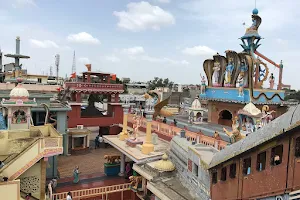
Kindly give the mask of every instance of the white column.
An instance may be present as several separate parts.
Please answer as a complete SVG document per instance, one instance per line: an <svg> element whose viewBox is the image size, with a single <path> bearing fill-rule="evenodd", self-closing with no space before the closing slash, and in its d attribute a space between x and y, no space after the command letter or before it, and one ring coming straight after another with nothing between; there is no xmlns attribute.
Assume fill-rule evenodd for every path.
<svg viewBox="0 0 300 200"><path fill-rule="evenodd" d="M122 153L121 155L120 170L119 176L124 176L125 168L125 154Z"/></svg>

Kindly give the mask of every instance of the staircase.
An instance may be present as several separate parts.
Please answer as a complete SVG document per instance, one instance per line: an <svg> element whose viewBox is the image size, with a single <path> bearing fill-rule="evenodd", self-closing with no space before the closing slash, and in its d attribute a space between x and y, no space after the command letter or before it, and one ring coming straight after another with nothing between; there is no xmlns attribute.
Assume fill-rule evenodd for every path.
<svg viewBox="0 0 300 200"><path fill-rule="evenodd" d="M61 154L63 152L62 141L62 136L54 129L52 125L45 125L43 126L39 126L33 127L29 130L11 131L2 131L6 134L8 138L8 144L10 151L4 161L5 165L0 170L0 174L4 177L8 177L9 182L17 178L41 159L44 157L48 157ZM17 134L24 136L20 138L14 138L19 136Z"/></svg>

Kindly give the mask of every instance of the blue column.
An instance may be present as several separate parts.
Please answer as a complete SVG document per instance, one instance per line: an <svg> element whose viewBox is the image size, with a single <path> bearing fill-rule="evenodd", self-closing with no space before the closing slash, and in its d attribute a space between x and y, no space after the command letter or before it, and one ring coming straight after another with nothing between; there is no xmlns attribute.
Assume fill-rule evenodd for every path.
<svg viewBox="0 0 300 200"><path fill-rule="evenodd" d="M60 132L63 136L63 154L66 155L68 154L68 136L66 132L67 128L67 115L66 111L61 111L63 112L57 112L57 131Z"/></svg>

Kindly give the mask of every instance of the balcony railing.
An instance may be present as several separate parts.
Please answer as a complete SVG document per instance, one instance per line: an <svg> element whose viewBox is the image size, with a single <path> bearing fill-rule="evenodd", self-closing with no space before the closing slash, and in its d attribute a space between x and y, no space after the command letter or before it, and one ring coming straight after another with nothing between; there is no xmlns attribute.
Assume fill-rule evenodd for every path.
<svg viewBox="0 0 300 200"><path fill-rule="evenodd" d="M213 137L207 136L200 132L193 132L188 130L184 130L186 131L186 137L189 137L191 141L195 141L196 143L198 142L208 146L212 146L215 147L220 150L224 149L227 145L227 142L217 139ZM172 137L179 134L182 129L177 127L176 126L163 123L156 121L152 121L152 126L151 124L152 132L156 132L160 134L165 135L169 137ZM128 120L129 124L134 122L132 113L131 115L130 113L128 116ZM146 127L147 122L145 118L143 118L141 124L143 128L147 128Z"/></svg>
<svg viewBox="0 0 300 200"><path fill-rule="evenodd" d="M126 184L121 184L117 185L107 186L95 188L85 189L73 191L71 191L72 197L73 200L78 200L82 198L93 197L102 197L102 199L107 199L106 196L107 195L110 193L121 192L125 191L130 190L130 183L124 183ZM65 192L61 193L57 193L53 194L52 199L53 200L65 200L67 197L68 192Z"/></svg>

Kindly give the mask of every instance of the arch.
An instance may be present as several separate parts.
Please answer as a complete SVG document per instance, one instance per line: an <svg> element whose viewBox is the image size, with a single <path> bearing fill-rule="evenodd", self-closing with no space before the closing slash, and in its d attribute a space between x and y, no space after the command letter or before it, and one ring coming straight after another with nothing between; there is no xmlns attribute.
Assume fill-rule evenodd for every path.
<svg viewBox="0 0 300 200"><path fill-rule="evenodd" d="M26 113L23 109L20 109L16 110L13 112L12 123L15 124L22 124L27 123L27 120Z"/></svg>
<svg viewBox="0 0 300 200"><path fill-rule="evenodd" d="M220 111L219 115L218 124L224 125L227 126L231 126L232 124L232 120L233 116L231 112L227 110L224 110Z"/></svg>

